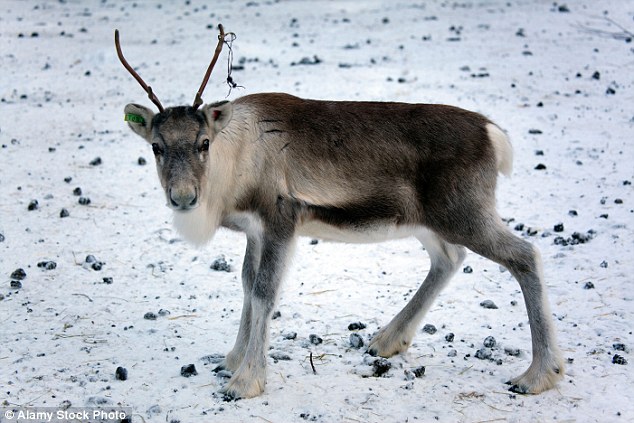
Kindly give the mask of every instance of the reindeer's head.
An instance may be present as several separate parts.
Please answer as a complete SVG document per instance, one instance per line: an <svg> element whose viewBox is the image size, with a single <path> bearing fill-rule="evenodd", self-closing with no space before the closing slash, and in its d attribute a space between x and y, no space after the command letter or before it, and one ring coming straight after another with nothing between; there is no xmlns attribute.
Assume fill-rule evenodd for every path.
<svg viewBox="0 0 634 423"><path fill-rule="evenodd" d="M232 113L232 105L228 101L205 105L199 111L199 107L203 102L201 96L224 42L224 32L221 25L219 25L220 32L218 46L192 106L172 107L165 109L152 91L126 61L121 51L118 31L115 31L115 43L120 60L145 90L149 97L159 110L156 114L149 108L136 104L127 104L124 109L125 119L133 131L151 144L156 160L158 174L166 196L168 206L177 211L186 211L195 208L204 200L205 186L207 180L208 162L215 137L230 121Z"/></svg>

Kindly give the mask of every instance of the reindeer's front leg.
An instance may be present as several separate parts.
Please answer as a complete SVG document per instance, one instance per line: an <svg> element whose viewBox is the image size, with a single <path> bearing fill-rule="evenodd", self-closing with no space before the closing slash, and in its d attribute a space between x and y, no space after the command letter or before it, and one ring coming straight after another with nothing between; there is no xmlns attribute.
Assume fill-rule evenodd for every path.
<svg viewBox="0 0 634 423"><path fill-rule="evenodd" d="M260 262L262 251L262 234L258 233L250 234L247 234L247 243L242 270L242 281L244 297L240 324L238 334L233 349L227 354L226 358L215 370L221 370L226 369L235 372L240 365L243 359L248 345L251 326L252 300L252 293Z"/></svg>
<svg viewBox="0 0 634 423"><path fill-rule="evenodd" d="M265 229L262 239L262 249L257 273L251 290L250 303L250 329L248 333L248 338L241 363L224 389L225 394L232 398L248 398L256 396L263 392L266 380L266 351L268 347L269 323L278 294L281 280L286 266L287 258L294 240L292 226L282 225L278 226L279 223L270 225ZM240 333L237 344L241 342ZM234 349L231 353L239 353Z"/></svg>

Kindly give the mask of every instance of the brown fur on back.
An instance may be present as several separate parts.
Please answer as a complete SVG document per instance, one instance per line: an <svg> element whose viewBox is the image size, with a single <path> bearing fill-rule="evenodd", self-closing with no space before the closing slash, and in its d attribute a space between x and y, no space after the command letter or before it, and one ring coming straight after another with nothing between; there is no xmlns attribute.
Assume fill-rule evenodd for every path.
<svg viewBox="0 0 634 423"><path fill-rule="evenodd" d="M374 205L378 220L388 220L395 224L425 224L429 213L435 213L437 198L463 195L470 190L483 190L484 197L493 197L497 172L494 152L486 130L487 119L481 115L450 106L419 104L306 100L285 94L258 94L240 98L233 103L237 107L243 105L253 112L257 136L253 141L260 152L265 151L261 164L263 169L275 169L261 174L276 179L267 181L257 178L259 191L265 183L271 195L281 195L297 201L311 217L324 218L319 208L340 209L361 209ZM442 207L455 200L447 198Z"/></svg>

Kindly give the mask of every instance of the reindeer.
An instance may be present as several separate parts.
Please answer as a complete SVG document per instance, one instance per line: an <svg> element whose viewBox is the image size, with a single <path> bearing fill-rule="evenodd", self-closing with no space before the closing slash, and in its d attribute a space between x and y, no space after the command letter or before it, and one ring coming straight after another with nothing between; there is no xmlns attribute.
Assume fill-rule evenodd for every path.
<svg viewBox="0 0 634 423"><path fill-rule="evenodd" d="M351 243L377 242L414 235L430 255L431 267L421 287L402 310L372 338L367 352L386 358L407 350L424 315L464 260L467 249L506 267L519 283L525 300L532 338L532 362L525 372L509 381L512 392L539 393L553 387L563 376L564 366L556 343L538 249L512 234L494 209L497 173L509 175L512 167L512 147L506 134L495 124L480 114L447 105L308 100L281 93L252 94L233 100L203 105L201 95L225 40L222 25L217 48L192 106L163 107L154 94L122 56L117 30L114 37L118 56L159 109L159 114L139 104L126 104L124 112L130 128L152 145L160 181L169 207L174 211L174 225L185 240L199 246L211 240L219 226L245 233L247 242L242 271L244 299L237 339L219 368L233 372L223 391L230 398L248 398L260 395L265 389L269 323L291 252L298 235Z"/></svg>

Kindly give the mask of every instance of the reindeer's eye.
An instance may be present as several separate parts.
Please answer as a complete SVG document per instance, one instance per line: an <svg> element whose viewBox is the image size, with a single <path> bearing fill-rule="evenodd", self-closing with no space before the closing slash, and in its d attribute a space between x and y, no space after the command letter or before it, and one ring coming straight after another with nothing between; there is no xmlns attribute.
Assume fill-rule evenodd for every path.
<svg viewBox="0 0 634 423"><path fill-rule="evenodd" d="M205 139L202 144L200 148L200 151L203 152L208 151L210 146L210 141L207 139Z"/></svg>
<svg viewBox="0 0 634 423"><path fill-rule="evenodd" d="M158 143L153 143L152 146L153 151L156 156L160 155L164 152L163 151L160 147Z"/></svg>

